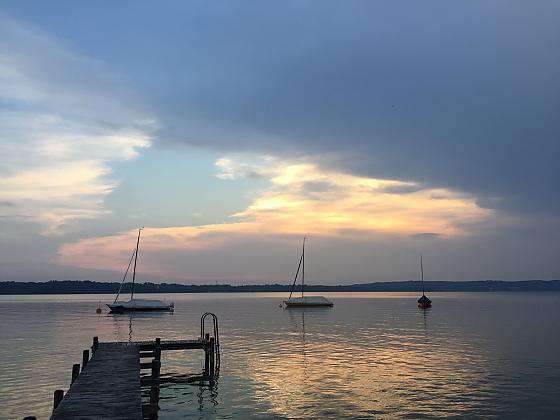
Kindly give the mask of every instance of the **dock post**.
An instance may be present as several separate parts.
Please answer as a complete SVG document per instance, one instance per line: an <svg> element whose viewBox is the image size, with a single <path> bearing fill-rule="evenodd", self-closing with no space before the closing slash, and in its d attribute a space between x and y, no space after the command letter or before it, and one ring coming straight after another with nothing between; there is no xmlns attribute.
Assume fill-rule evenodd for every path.
<svg viewBox="0 0 560 420"><path fill-rule="evenodd" d="M161 363L159 359L154 358L152 361L152 384L150 390L150 400L149 404L150 406L150 412L149 419L155 419L158 417L157 415L159 399L159 385L160 377ZM159 349L159 346L155 347Z"/></svg>
<svg viewBox="0 0 560 420"><path fill-rule="evenodd" d="M89 360L89 350L85 349L87 350L83 350L82 370L82 372L85 368Z"/></svg>
<svg viewBox="0 0 560 420"><path fill-rule="evenodd" d="M148 408L148 419L151 420L158 419L159 401L159 387L152 386L150 390L150 398Z"/></svg>
<svg viewBox="0 0 560 420"><path fill-rule="evenodd" d="M93 337L92 354L93 355L97 350L99 346L99 340L97 336Z"/></svg>
<svg viewBox="0 0 560 420"><path fill-rule="evenodd" d="M150 390L149 416L148 418L151 420L152 419L157 419L158 417L158 411L159 405L158 407L159 397L159 388L154 386L152 386Z"/></svg>
<svg viewBox="0 0 560 420"><path fill-rule="evenodd" d="M205 357L204 370L204 376L208 376L209 374L210 359L209 358L209 352L207 348L204 349L205 353Z"/></svg>
<svg viewBox="0 0 560 420"><path fill-rule="evenodd" d="M210 371L210 357L209 352L207 347L204 348L205 354L205 359L204 372L204 376L208 376ZM204 339L207 341L209 341L210 337L210 335L211 334L207 333L204 335Z"/></svg>
<svg viewBox="0 0 560 420"><path fill-rule="evenodd" d="M154 357L156 360L160 361L161 359L161 340L160 338L156 338L155 340Z"/></svg>
<svg viewBox="0 0 560 420"><path fill-rule="evenodd" d="M79 375L80 371L80 364L73 364L72 370L71 385L73 384Z"/></svg>
<svg viewBox="0 0 560 420"><path fill-rule="evenodd" d="M152 361L152 379L157 379L159 382L161 363L159 360L155 359L154 359Z"/></svg>
<svg viewBox="0 0 560 420"><path fill-rule="evenodd" d="M154 407L158 405L159 397L159 388L156 386L152 386L150 390L150 406L152 406Z"/></svg>
<svg viewBox="0 0 560 420"><path fill-rule="evenodd" d="M64 396L64 391L59 389L54 391L54 396L53 413L59 405L62 400Z"/></svg>
<svg viewBox="0 0 560 420"><path fill-rule="evenodd" d="M210 356L209 365L210 369L209 374L210 378L213 378L215 373L215 341L214 343L215 338L213 337L209 339L211 343Z"/></svg>

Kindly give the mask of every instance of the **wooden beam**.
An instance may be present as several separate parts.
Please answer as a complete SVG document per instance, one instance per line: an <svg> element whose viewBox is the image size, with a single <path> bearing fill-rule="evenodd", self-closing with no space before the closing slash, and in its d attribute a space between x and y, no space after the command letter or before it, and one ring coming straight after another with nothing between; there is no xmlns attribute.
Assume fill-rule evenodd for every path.
<svg viewBox="0 0 560 420"><path fill-rule="evenodd" d="M80 372L80 364L73 364L71 380L71 385L73 384L78 377Z"/></svg>
<svg viewBox="0 0 560 420"><path fill-rule="evenodd" d="M89 359L89 350L85 349L87 350L83 350L82 370L83 371L88 363Z"/></svg>
<svg viewBox="0 0 560 420"><path fill-rule="evenodd" d="M54 391L53 404L53 412L57 409L63 399L64 395L64 391L59 389Z"/></svg>

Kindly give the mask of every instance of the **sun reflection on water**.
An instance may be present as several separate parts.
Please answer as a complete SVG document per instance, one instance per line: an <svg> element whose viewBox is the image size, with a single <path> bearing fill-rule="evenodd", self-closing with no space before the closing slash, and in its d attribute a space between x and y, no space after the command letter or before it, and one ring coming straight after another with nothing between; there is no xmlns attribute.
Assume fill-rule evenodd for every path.
<svg viewBox="0 0 560 420"><path fill-rule="evenodd" d="M466 342L446 339L443 343L438 337L431 336L429 330L429 312L418 313L423 327L420 331L391 333L365 328L359 329L348 335L313 329L314 317L305 309L287 310L291 331L283 340L266 343L270 350L250 359L247 372L254 383L256 399L270 407L268 413L285 418L313 418L331 416L343 412L355 417L370 416L393 418L396 411L402 415L418 416L427 415L450 416L477 409L478 400L462 401L461 397L469 393L469 389L475 386L481 392L480 385L484 380L485 372L472 367L484 362L473 355ZM317 395L321 395L321 404L316 403ZM318 314L316 308L311 314Z"/></svg>
<svg viewBox="0 0 560 420"><path fill-rule="evenodd" d="M169 420L190 417L205 419L225 418L372 418L497 417L553 418L559 408L560 392L557 384L560 366L556 356L560 348L557 331L560 314L560 294L548 296L521 294L509 295L433 294L434 308L424 311L416 309L416 294L365 294L358 297L342 293L327 295L336 303L333 309L278 309L279 295L184 295L174 297L176 308L175 314L95 315L99 297L52 297L0 300L0 311L3 321L0 344L0 369L5 380L0 387L1 418L22 418L28 414L47 419L51 408L53 389L68 389L72 363L80 363L82 350L90 346L92 336L99 336L101 341L194 338L199 334L200 315L208 310L219 316L222 365L219 379L215 384L193 380L193 375L200 374L204 361L203 351L169 351L162 354L161 418ZM528 301L540 310L520 313Z"/></svg>

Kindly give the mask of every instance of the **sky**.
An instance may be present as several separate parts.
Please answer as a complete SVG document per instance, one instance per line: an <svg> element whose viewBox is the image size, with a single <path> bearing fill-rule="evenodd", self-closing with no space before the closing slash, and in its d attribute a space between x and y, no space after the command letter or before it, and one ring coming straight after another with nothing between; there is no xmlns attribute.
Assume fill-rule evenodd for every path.
<svg viewBox="0 0 560 420"><path fill-rule="evenodd" d="M0 280L41 281L56 279L120 281L133 251L138 227L144 226L138 260L138 280L202 284L290 283L297 267L303 236L307 236L306 281L317 284L343 284L418 279L421 254L427 280L560 279L560 26L557 22L560 6L557 1L476 0L465 2L431 1L182 1L56 2L4 0L0 6Z"/></svg>

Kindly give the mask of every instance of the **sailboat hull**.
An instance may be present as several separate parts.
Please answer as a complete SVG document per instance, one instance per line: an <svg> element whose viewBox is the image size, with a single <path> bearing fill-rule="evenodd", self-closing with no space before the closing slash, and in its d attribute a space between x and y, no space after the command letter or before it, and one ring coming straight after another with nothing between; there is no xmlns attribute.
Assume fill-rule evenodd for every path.
<svg viewBox="0 0 560 420"><path fill-rule="evenodd" d="M136 311L172 311L173 309L169 307L159 308L154 308L148 307L144 308L140 307L134 308L124 307L120 305L107 304L107 305L110 309L111 314L112 313L120 313Z"/></svg>
<svg viewBox="0 0 560 420"><path fill-rule="evenodd" d="M431 300L428 298L423 294L418 300L418 307L421 309L426 309L431 307Z"/></svg>
<svg viewBox="0 0 560 420"><path fill-rule="evenodd" d="M304 297L293 298L283 301L286 307L332 307L334 303L322 296L306 296Z"/></svg>
<svg viewBox="0 0 560 420"><path fill-rule="evenodd" d="M118 301L112 304L107 304L107 305L112 313L119 313L137 311L170 311L174 310L174 304L161 301L162 300L142 299L132 299L127 302L120 302Z"/></svg>

